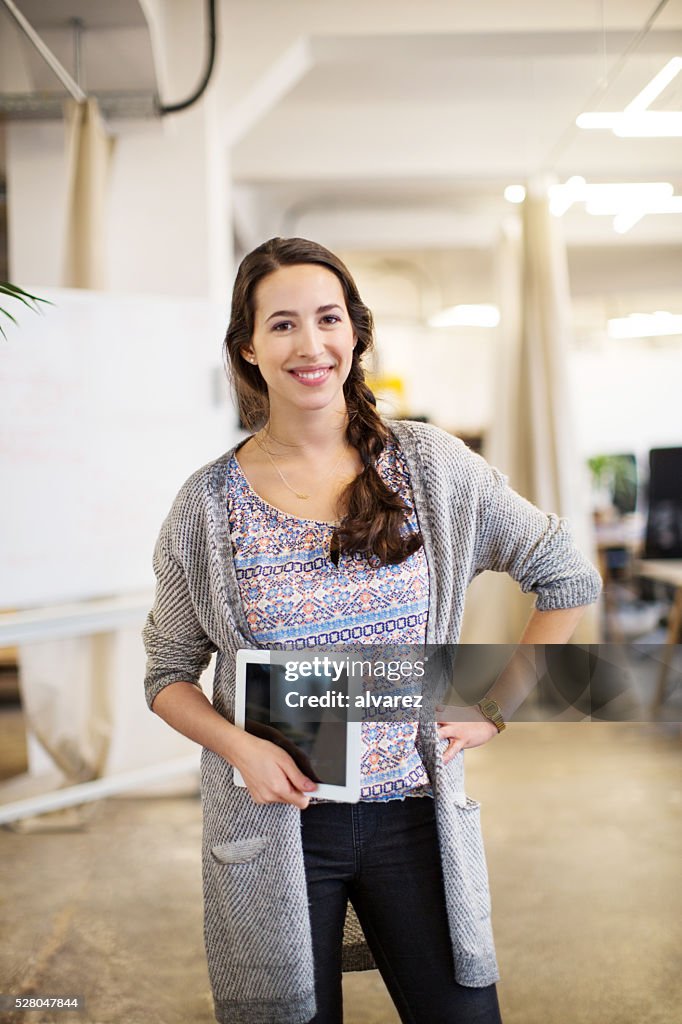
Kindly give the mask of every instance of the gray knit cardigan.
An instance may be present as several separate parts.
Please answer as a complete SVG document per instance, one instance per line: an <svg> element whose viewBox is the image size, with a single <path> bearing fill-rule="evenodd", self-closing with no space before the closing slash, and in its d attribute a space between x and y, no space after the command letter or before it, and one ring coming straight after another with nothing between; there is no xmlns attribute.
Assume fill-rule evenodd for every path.
<svg viewBox="0 0 682 1024"><path fill-rule="evenodd" d="M305 1024L316 1012L311 937L298 808L285 804L257 805L245 788L234 787L231 766L211 750L202 748L204 935L216 1017L219 1024ZM429 570L430 592L426 644L455 645L458 641L467 585L485 569L510 573L524 592L534 591L538 610L570 608L595 602L602 586L599 573L574 545L567 520L539 510L507 486L507 477L453 436L433 426L407 421L388 421L407 462ZM212 701L218 713L234 721L235 653L239 648L259 648L243 613L235 571L227 516L226 469L234 448L194 473L182 486L160 531L153 558L157 582L155 600L142 633L148 658L144 684L148 706L164 686L183 679L197 684L213 652L217 651ZM441 758L448 741L438 739L432 711L421 716L417 746L433 787L456 981L477 988L500 980L492 934L490 894L478 803L465 794L463 751L444 766ZM349 905L344 936L344 970L362 970L375 966L356 917Z"/></svg>

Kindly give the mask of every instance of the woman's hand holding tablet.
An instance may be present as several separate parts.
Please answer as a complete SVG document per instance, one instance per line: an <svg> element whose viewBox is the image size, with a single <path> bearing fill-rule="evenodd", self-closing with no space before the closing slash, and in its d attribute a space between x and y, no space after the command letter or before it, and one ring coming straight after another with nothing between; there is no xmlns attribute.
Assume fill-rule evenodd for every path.
<svg viewBox="0 0 682 1024"><path fill-rule="evenodd" d="M254 802L261 804L274 803L289 803L304 809L308 806L309 798L317 789L317 785L298 768L291 755L280 745L263 738L244 732L235 745L233 764L238 771Z"/></svg>
<svg viewBox="0 0 682 1024"><path fill-rule="evenodd" d="M360 769L361 750L360 723L350 719L346 704L341 708L322 707L312 712L301 708L301 701L291 702L285 699L289 688L286 684L281 652L242 649L237 651L236 668L235 725L244 730L232 759L235 785L247 787L254 800L260 803L285 802L306 808L310 797L353 803L359 800L361 784ZM290 685L313 694L325 687L327 679L308 676Z"/></svg>

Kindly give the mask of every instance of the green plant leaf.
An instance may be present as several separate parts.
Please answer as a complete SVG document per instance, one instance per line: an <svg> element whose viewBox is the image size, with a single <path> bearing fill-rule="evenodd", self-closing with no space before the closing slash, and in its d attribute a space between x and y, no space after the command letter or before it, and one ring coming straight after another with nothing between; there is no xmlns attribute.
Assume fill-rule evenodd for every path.
<svg viewBox="0 0 682 1024"><path fill-rule="evenodd" d="M4 315L16 325L18 326L18 322L15 317L4 308L0 307L0 313Z"/></svg>
<svg viewBox="0 0 682 1024"><path fill-rule="evenodd" d="M0 308L0 313L4 315L16 325L17 325L17 321L8 311L1 307ZM7 340L7 334L0 323L0 333L5 340Z"/></svg>
<svg viewBox="0 0 682 1024"><path fill-rule="evenodd" d="M42 313L38 303L43 303L49 305L55 305L50 300L34 295L15 285L8 282L0 282L0 293L19 301L36 313ZM16 325L18 326L18 322L6 308L0 306L0 314L4 315ZM0 324L0 333L5 340L7 340L7 335Z"/></svg>
<svg viewBox="0 0 682 1024"><path fill-rule="evenodd" d="M0 282L0 292L17 299L27 305L40 302L45 304L54 305L50 300L32 294L19 287L8 282Z"/></svg>

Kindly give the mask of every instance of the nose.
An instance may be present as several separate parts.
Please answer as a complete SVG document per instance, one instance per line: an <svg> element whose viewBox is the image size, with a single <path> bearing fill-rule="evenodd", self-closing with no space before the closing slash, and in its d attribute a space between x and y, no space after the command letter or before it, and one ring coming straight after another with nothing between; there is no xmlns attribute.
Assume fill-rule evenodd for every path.
<svg viewBox="0 0 682 1024"><path fill-rule="evenodd" d="M323 338L321 332L317 329L316 325L302 325L297 337L297 353L298 357L315 358L321 356L324 352Z"/></svg>

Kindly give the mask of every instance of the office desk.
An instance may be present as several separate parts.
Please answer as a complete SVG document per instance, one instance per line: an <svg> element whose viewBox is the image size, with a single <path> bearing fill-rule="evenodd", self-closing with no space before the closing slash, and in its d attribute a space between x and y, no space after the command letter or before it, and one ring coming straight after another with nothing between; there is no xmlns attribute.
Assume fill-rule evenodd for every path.
<svg viewBox="0 0 682 1024"><path fill-rule="evenodd" d="M625 574L629 579L632 573L632 564L643 552L646 521L645 517L637 512L624 516L615 516L609 519L595 518L594 525L594 533L598 566L604 585L602 598L605 615L605 637L607 641L622 644L626 643L626 636L621 625L618 612L619 602L612 587L612 582L617 582L621 578L616 574L612 574L609 567L609 552L616 548L626 551Z"/></svg>
<svg viewBox="0 0 682 1024"><path fill-rule="evenodd" d="M674 590L673 602L669 614L667 638L656 691L651 710L654 717L658 714L665 698L666 684L672 657L676 644L682 642L682 559L638 559L633 566L633 571L636 575L672 586Z"/></svg>
<svg viewBox="0 0 682 1024"><path fill-rule="evenodd" d="M614 548L622 548L626 550L632 560L641 555L644 544L646 521L642 514L632 514L611 520L594 522L594 534L600 570L605 583L608 577L607 564L607 552Z"/></svg>

